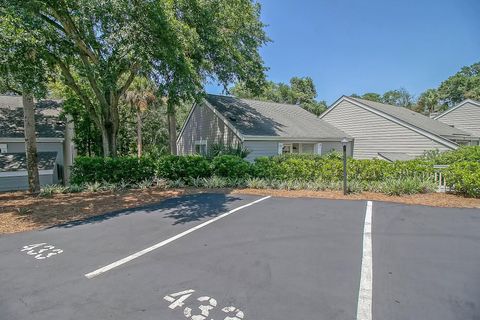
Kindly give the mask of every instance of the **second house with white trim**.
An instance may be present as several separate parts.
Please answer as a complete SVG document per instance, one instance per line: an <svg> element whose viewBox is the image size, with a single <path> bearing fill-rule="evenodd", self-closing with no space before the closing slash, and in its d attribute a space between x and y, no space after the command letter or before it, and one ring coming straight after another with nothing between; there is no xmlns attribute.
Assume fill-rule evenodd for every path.
<svg viewBox="0 0 480 320"><path fill-rule="evenodd" d="M343 96L319 117L327 122L346 133L355 139L355 144L353 154L354 158L361 159L379 158L391 161L412 159L421 155L428 150L435 150L444 151L457 149L460 145L478 145L479 137L471 132L467 132L430 118L405 108L385 104L357 98Z"/></svg>
<svg viewBox="0 0 480 320"><path fill-rule="evenodd" d="M207 95L203 101L194 105L177 139L177 145L178 153L182 155L195 153L200 154L207 154L214 144L220 144L232 146L242 146L250 151L247 160L251 161L261 156L269 156L293 153L325 154L332 151L342 151L342 140L347 138L347 154L351 157L354 141L350 135L296 105L284 104L236 98L229 96Z"/></svg>

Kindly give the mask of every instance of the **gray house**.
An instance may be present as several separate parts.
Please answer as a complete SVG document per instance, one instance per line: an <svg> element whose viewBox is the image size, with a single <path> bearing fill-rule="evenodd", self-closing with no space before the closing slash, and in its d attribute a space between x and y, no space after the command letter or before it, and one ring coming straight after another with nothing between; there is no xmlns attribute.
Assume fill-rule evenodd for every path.
<svg viewBox="0 0 480 320"><path fill-rule="evenodd" d="M229 96L208 95L201 103L194 104L177 140L178 154L206 154L213 144L236 145L242 145L250 151L247 160L252 161L259 156L270 156L288 153L299 153L324 154L334 150L342 151L341 139L348 138L347 153L352 155L353 140L349 135L321 119L297 105L282 104L269 102L241 99Z"/></svg>
<svg viewBox="0 0 480 320"><path fill-rule="evenodd" d="M73 161L75 150L72 140L73 136L73 123L66 123L59 119L60 109L59 101L45 100L36 102L36 112L35 117L36 123L40 181L42 185L49 184L67 182L69 174L69 167ZM23 190L28 188L26 165L25 144L23 122L23 109L22 96L0 96L0 191Z"/></svg>
<svg viewBox="0 0 480 320"><path fill-rule="evenodd" d="M434 119L442 122L451 126L462 130L470 133L476 136L480 136L480 102L475 101L468 99L459 104L447 110L443 113L435 117Z"/></svg>
<svg viewBox="0 0 480 320"><path fill-rule="evenodd" d="M355 139L355 145L353 154L354 158L363 159L380 158L391 161L410 159L421 155L427 150L437 149L443 151L455 149L462 145L477 145L479 141L478 135L472 134L450 126L405 108L398 107L357 98L342 96L326 111L319 118L342 130Z"/></svg>

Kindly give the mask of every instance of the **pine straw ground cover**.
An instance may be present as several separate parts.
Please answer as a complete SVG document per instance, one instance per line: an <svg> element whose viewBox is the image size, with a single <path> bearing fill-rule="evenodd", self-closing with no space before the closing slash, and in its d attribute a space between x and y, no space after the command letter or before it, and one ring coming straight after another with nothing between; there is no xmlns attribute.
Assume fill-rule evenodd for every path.
<svg viewBox="0 0 480 320"><path fill-rule="evenodd" d="M364 192L345 196L339 191L272 190L268 189L204 189L192 188L170 189L151 188L120 191L87 192L66 194L55 194L50 197L41 197L28 195L24 192L0 193L0 234L12 233L31 230L36 230L62 223L87 218L116 210L130 208L159 202L169 198L178 197L182 195L210 192L236 194L269 195L280 197L292 197L297 198L301 197L335 199L385 201L410 204L444 207L471 208L480 208L480 198L466 198L450 194L435 193L399 196L388 196L384 194Z"/></svg>

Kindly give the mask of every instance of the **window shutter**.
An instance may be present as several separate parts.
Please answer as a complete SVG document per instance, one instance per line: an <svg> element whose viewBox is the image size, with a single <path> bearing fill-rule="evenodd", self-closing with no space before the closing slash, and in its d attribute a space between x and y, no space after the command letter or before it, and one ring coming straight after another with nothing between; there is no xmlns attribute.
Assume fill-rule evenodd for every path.
<svg viewBox="0 0 480 320"><path fill-rule="evenodd" d="M280 156L283 152L283 143L278 143L278 153Z"/></svg>
<svg viewBox="0 0 480 320"><path fill-rule="evenodd" d="M317 143L315 146L315 153L321 155L322 153L322 143Z"/></svg>

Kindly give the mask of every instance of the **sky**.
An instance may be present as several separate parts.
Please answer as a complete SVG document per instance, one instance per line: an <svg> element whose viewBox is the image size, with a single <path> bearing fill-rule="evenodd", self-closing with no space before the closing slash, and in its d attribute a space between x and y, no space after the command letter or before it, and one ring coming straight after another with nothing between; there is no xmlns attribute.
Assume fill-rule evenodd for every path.
<svg viewBox="0 0 480 320"><path fill-rule="evenodd" d="M314 80L319 100L326 100L329 105L343 95L358 94L369 92L382 93L386 91L403 87L416 96L429 88L436 88L441 82L457 72L460 68L480 61L480 0L258 0L262 7L262 22L267 25L266 32L272 41L259 50L267 68L267 78L272 81L288 83L292 76L309 76ZM222 88L214 84L208 84L205 89L209 93L222 93Z"/></svg>

